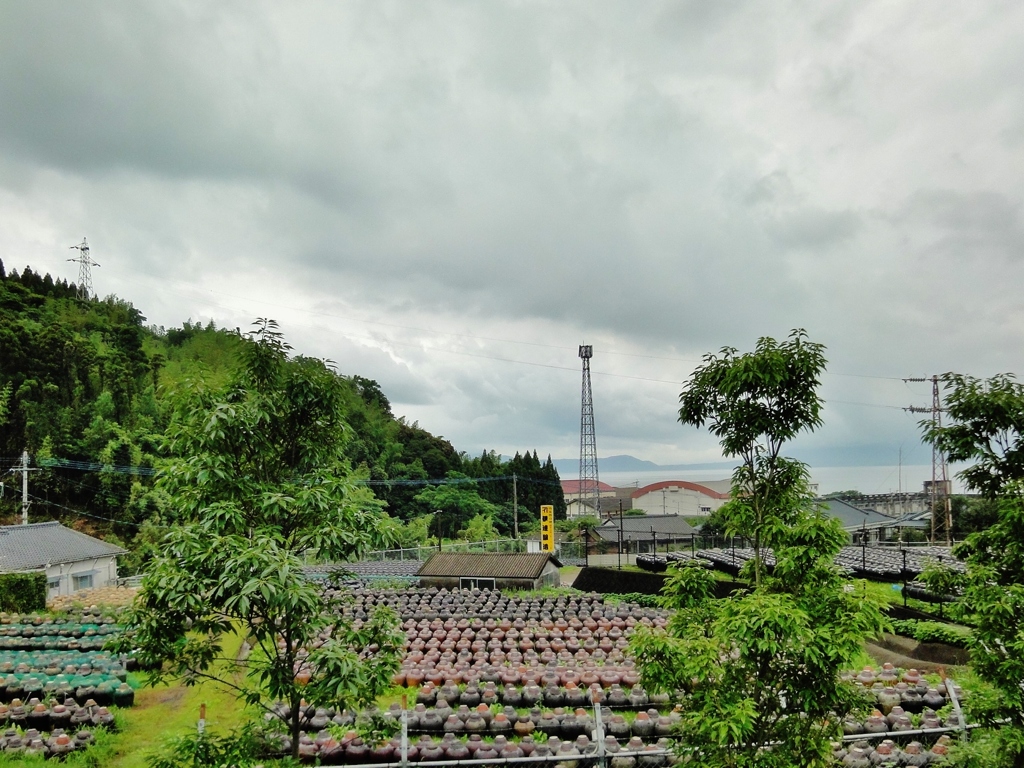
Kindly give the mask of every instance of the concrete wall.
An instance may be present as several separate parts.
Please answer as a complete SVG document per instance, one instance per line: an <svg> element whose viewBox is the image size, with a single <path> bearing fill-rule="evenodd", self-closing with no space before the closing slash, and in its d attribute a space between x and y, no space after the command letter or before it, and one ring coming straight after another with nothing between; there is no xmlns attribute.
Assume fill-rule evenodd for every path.
<svg viewBox="0 0 1024 768"><path fill-rule="evenodd" d="M616 554L596 554L590 553L587 558L587 562L588 566L601 567L615 567L620 564L620 555ZM621 565L635 565L636 554L632 552L628 554L623 553L621 556Z"/></svg>
<svg viewBox="0 0 1024 768"><path fill-rule="evenodd" d="M76 591L76 576L83 577L92 576L91 588L107 587L116 583L117 575L116 557L108 556L71 563L52 565L46 569L47 580L51 584L58 581L57 586L48 587L48 598L70 595ZM84 585L78 589L88 588Z"/></svg>

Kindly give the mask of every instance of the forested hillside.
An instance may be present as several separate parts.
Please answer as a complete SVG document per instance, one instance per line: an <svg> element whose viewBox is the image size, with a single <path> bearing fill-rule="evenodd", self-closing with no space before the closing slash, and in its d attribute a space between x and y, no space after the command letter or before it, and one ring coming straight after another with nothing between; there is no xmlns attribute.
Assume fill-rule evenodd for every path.
<svg viewBox="0 0 1024 768"><path fill-rule="evenodd" d="M0 504L0 522L13 523L20 508L20 478L9 472L27 449L35 468L30 480L31 520L58 519L130 542L147 520L160 519L160 496L152 486L164 449L162 438L169 414L169 398L189 380L199 377L215 385L227 380L243 343L239 332L186 321L178 328L147 326L144 314L118 297L81 301L74 285L26 270L7 274L0 261L0 469L5 488ZM565 510L557 471L549 458L543 464L533 450L506 460L491 451L472 459L445 440L392 413L390 402L376 381L351 373L338 373L347 393L348 459L394 516L405 523L402 536L410 545L430 534L448 537L511 532L513 475L517 481L520 526L534 522L540 504L553 503L560 518Z"/></svg>

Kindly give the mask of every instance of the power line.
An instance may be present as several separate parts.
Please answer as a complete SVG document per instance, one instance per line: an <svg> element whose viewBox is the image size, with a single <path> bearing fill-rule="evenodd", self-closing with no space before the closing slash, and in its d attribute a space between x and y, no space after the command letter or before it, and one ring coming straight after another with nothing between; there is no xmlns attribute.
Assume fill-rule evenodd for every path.
<svg viewBox="0 0 1024 768"><path fill-rule="evenodd" d="M140 525L132 522L99 516L76 509L32 495L29 496L39 504L57 508L82 516L103 521L110 522L135 528L140 528Z"/></svg>
<svg viewBox="0 0 1024 768"><path fill-rule="evenodd" d="M502 476L443 478L399 478L383 480L358 479L352 482L359 485L376 486L415 486L468 484L482 482L512 481L514 477L523 482L560 487L560 483L553 481L510 474ZM156 476L160 471L153 467L113 465L52 457L36 460L41 467L92 472L114 472L131 475ZM89 491L88 488L72 480L67 481Z"/></svg>

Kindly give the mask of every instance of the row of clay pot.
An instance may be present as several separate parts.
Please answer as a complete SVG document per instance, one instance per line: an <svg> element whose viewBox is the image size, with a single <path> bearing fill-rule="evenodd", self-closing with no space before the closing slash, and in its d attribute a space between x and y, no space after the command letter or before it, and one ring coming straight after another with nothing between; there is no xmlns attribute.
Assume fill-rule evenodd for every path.
<svg viewBox="0 0 1024 768"><path fill-rule="evenodd" d="M417 690L416 702L426 705L466 706L475 707L479 705L487 707L501 704L515 708L530 708L536 706L556 707L561 706L575 707L588 706L596 701L614 708L646 708L649 704L664 705L668 703L668 696L659 694L651 696L638 683L627 689L616 682L606 689L596 682L587 688L581 688L570 682L565 687L550 685L544 688L533 683L521 689L511 685L501 688L489 683L482 687L472 684L468 685L463 689L449 681L438 688L429 683Z"/></svg>
<svg viewBox="0 0 1024 768"><path fill-rule="evenodd" d="M849 768L862 768L908 766L925 766L937 764L946 764L952 739L944 734L929 749L916 740L901 747L889 739L874 743L866 740L833 745L833 757L837 764Z"/></svg>
<svg viewBox="0 0 1024 768"><path fill-rule="evenodd" d="M437 594L431 597L422 594L418 600L413 595L407 599L397 596L393 597L375 598L356 591L343 610L343 614L355 618L366 618L376 607L385 606L399 613L401 619L450 619L472 621L479 619L482 625L492 622L499 624L504 621L510 624L518 619L552 621L578 619L610 620L616 618L642 617L653 618L666 615L659 610L628 604L613 606L587 600L553 601L533 601L528 598L521 599L500 597L496 600L484 600L485 595L467 590L455 590L447 594ZM328 589L328 598L334 594Z"/></svg>
<svg viewBox="0 0 1024 768"><path fill-rule="evenodd" d="M924 710L920 717L919 725L914 723L910 716L900 707L896 705L887 716L876 710L863 721L853 717L846 718L843 723L843 731L847 735L872 734L913 730L919 728L928 729L946 727L959 727L961 723L960 716L954 712L948 713L945 717L941 717L933 710L929 708Z"/></svg>
<svg viewBox="0 0 1024 768"><path fill-rule="evenodd" d="M106 681L96 685L81 685L76 688L66 683L62 684L20 685L6 687L0 684L0 705L11 704L19 700L35 698L50 700L63 704L68 699L86 700L91 699L104 706L131 707L134 703L134 691L128 684Z"/></svg>
<svg viewBox="0 0 1024 768"><path fill-rule="evenodd" d="M465 739L446 733L442 739L436 739L425 735L409 742L407 757L410 762L504 759L556 756L565 757L565 765L577 764L583 759L597 757L598 746L589 736L581 734L572 740L562 740L553 736L547 739L528 736L513 741L500 734L489 741L474 733ZM302 762L335 765L398 762L401 758L401 743L397 737L375 748L366 744L353 732L338 740L325 730L318 733L304 733L300 736L299 751ZM675 763L675 758L669 754L673 744L666 738L648 744L636 736L624 741L610 735L605 737L604 748L612 768L657 767ZM290 749L290 739L281 736L276 748L282 753ZM624 752L641 754L620 754Z"/></svg>
<svg viewBox="0 0 1024 768"><path fill-rule="evenodd" d="M569 686L587 688L596 684L606 689L618 684L631 687L639 682L640 676L632 661L622 657L618 663L612 663L610 659L600 666L590 660L582 662L569 658L561 664L544 662L538 657L527 663L509 666L463 661L439 663L430 659L409 656L395 676L395 684L413 687L430 684L439 687L452 684L475 684L482 688L535 685L542 688Z"/></svg>
<svg viewBox="0 0 1024 768"><path fill-rule="evenodd" d="M58 615L34 613L25 614L0 612L0 626L26 626L39 627L54 626L58 627L68 624L89 624L104 625L117 623L116 615L121 612L117 610L109 610L85 608Z"/></svg>
<svg viewBox="0 0 1024 768"><path fill-rule="evenodd" d="M545 627L538 625L528 625L522 629L512 628L505 630L498 628L491 630L485 628L477 630L471 628L461 629L457 628L451 629L412 626L404 628L407 638L410 642L417 639L425 641L432 639L442 642L448 641L454 643L465 641L468 649L476 640L487 646L491 643L514 642L528 639L533 642L562 640L564 642L574 639L581 643L592 638L598 641L609 636L613 641L629 635L628 631L639 625L656 626L661 624L661 619L614 619L623 626L618 626L610 620L606 625L590 622L596 626L587 626L581 622L579 627Z"/></svg>
<svg viewBox="0 0 1024 768"><path fill-rule="evenodd" d="M101 637L119 633L122 629L115 624L87 625L68 623L48 623L43 625L22 624L0 625L0 638L68 638Z"/></svg>
<svg viewBox="0 0 1024 768"><path fill-rule="evenodd" d="M923 682L913 688L902 682L895 687L889 688L880 687L871 691L879 708L886 715L895 708L901 708L907 712L914 714L919 714L927 708L935 710L940 709L950 702L950 698L936 687L932 687Z"/></svg>
<svg viewBox="0 0 1024 768"><path fill-rule="evenodd" d="M39 638L8 638L0 638L0 652L67 651L65 652L100 651L109 638L98 637L68 638L49 637Z"/></svg>
<svg viewBox="0 0 1024 768"><path fill-rule="evenodd" d="M34 697L26 703L16 699L10 706L0 703L0 727L33 728L42 731L48 731L54 728L69 730L90 726L114 727L114 718L108 707L98 704L94 699L89 699L80 707L74 699L68 699L63 703L54 703L49 706Z"/></svg>
<svg viewBox="0 0 1024 768"><path fill-rule="evenodd" d="M479 617L456 619L417 619L410 617L402 617L402 630L411 630L450 633L456 633L467 636L471 633L486 638L496 633L521 632L528 630L551 632L556 631L565 632L571 629L575 631L631 627L641 623L649 625L662 623L669 614L651 609L639 609L621 616L617 614L607 617L603 616L596 618L590 616L562 618L491 618L483 619Z"/></svg>
<svg viewBox="0 0 1024 768"><path fill-rule="evenodd" d="M408 727L411 732L448 733L514 734L521 737L532 734L536 731L569 739L593 732L595 725L591 712L583 708L568 710L559 707L548 709L533 708L529 713L519 714L515 708L509 707L495 711L483 705L473 708L460 706L456 709L446 706L431 708L418 704L406 713ZM656 708L638 712L631 722L622 715L606 710L602 712L605 732L620 738L634 736L644 738L670 736L680 718L676 712L664 716ZM399 706L394 705L384 714L399 723L403 714Z"/></svg>
<svg viewBox="0 0 1024 768"><path fill-rule="evenodd" d="M870 688L880 684L884 687L894 687L901 683L911 686L917 686L924 682L924 676L918 670L911 668L902 670L887 662L877 670L871 666L866 666L858 673L849 672L842 675L843 680L865 687Z"/></svg>
<svg viewBox="0 0 1024 768"><path fill-rule="evenodd" d="M86 676L97 673L116 676L123 681L127 670L131 670L131 657L125 660L126 664L122 664L120 658L105 652L98 653L94 652L45 652L37 653L14 654L0 661L0 676L6 676L10 674L21 675L37 673L52 677L62 674L69 677L78 676Z"/></svg>
<svg viewBox="0 0 1024 768"><path fill-rule="evenodd" d="M420 668L427 669L447 664L461 669L495 667L501 668L507 665L513 669L520 666L537 667L559 664L575 668L585 666L588 662L620 664L625 661L628 645L620 641L621 646L608 651L598 648L592 651L580 650L574 653L563 650L557 653L549 649L544 651L528 650L524 653L514 649L506 653L502 650L473 652L467 651L443 650L439 648L409 649L404 660ZM510 678L509 683L516 684Z"/></svg>
<svg viewBox="0 0 1024 768"><path fill-rule="evenodd" d="M22 733L12 728L4 730L0 736L0 751L8 756L17 755L29 756L38 755L48 758L60 758L78 750L83 750L93 743L94 737L90 730L81 729L72 735L61 729L55 729L49 734L41 732L36 729L29 729Z"/></svg>

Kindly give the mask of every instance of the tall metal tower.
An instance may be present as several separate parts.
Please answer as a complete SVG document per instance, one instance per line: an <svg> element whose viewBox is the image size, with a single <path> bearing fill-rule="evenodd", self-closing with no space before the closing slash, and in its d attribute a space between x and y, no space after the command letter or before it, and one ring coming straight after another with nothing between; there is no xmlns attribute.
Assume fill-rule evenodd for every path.
<svg viewBox="0 0 1024 768"><path fill-rule="evenodd" d="M932 450L932 477L929 490L930 502L932 511L931 532L931 544L944 543L947 547L951 544L953 528L950 494L951 490L946 459L940 450L933 443ZM905 382L932 382L932 407L921 407L911 406L905 409L912 413L930 413L932 423L937 427L941 427L941 414L944 410L941 405L940 378L934 374L930 379L922 378L906 378Z"/></svg>
<svg viewBox="0 0 1024 768"><path fill-rule="evenodd" d="M85 300L89 300L92 296L93 291L91 275L91 267L101 265L91 260L89 244L84 236L81 244L71 246L70 249L76 249L80 251L79 257L68 259L69 262L79 263L78 298Z"/></svg>
<svg viewBox="0 0 1024 768"><path fill-rule="evenodd" d="M580 501L591 506L597 517L601 518L598 464L593 409L590 364L593 353L591 345L580 345L579 356L582 360L582 394L580 440L579 489Z"/></svg>

